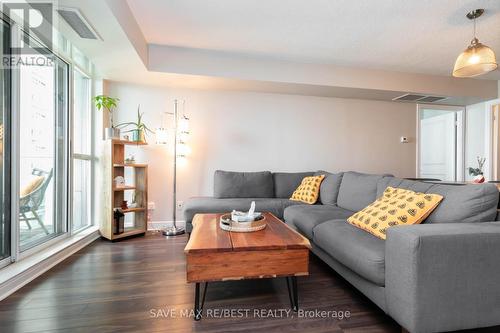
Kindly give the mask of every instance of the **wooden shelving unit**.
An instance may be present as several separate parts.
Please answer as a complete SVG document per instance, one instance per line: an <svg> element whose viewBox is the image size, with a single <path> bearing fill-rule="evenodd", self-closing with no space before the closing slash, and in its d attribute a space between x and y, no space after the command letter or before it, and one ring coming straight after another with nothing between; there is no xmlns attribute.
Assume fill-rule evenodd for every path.
<svg viewBox="0 0 500 333"><path fill-rule="evenodd" d="M115 187L114 186L113 191L117 192L118 191L135 190L136 188L136 186L126 185L125 186Z"/></svg>
<svg viewBox="0 0 500 333"><path fill-rule="evenodd" d="M148 144L114 139L116 140L107 140L104 145L106 150L103 155L107 160L104 161L104 177L106 183L103 189L105 195L106 201L104 212L100 227L100 231L102 236L112 241L135 235L145 234L147 227L148 177L147 179L148 168L148 164L125 163L125 154L126 146L131 145L141 146ZM114 218L114 208L120 208L126 196L126 192L135 192L135 201L138 207L129 208L122 211L132 225L126 224L123 232L119 234L115 233L116 225ZM119 176L126 178L126 185L117 187L113 179ZM130 168L130 172L126 172L126 168Z"/></svg>

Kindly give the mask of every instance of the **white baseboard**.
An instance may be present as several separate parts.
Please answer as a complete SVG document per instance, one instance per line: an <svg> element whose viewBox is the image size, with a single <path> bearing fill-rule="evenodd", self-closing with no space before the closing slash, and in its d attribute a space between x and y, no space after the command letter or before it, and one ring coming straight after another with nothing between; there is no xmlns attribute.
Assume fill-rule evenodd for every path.
<svg viewBox="0 0 500 333"><path fill-rule="evenodd" d="M98 230L92 231L85 235L76 235L73 240L71 238L61 242L52 248L33 256L33 258L27 258L15 263L9 265L4 268L2 273L4 279L8 273L17 273L0 284L0 300L4 299L50 269L70 256L99 238L100 234ZM29 261L38 261L27 267ZM26 266L21 268L18 266Z"/></svg>
<svg viewBox="0 0 500 333"><path fill-rule="evenodd" d="M173 221L151 221L149 222L148 223L148 230L159 230L164 229L173 225ZM176 225L179 227L185 228L186 224L186 222L184 221L176 221Z"/></svg>

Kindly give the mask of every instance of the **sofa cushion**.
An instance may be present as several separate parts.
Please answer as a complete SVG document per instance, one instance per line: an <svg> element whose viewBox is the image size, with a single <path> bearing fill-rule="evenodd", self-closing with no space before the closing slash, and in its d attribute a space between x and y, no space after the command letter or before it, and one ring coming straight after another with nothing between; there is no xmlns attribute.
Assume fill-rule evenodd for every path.
<svg viewBox="0 0 500 333"><path fill-rule="evenodd" d="M314 228L314 243L335 259L359 275L372 282L380 286L385 286L385 242L380 239L349 224L344 220L335 220L322 223Z"/></svg>
<svg viewBox="0 0 500 333"><path fill-rule="evenodd" d="M290 173L278 172L272 174L274 187L274 193L276 198L285 198L287 199L291 197L293 193L296 189L301 183L304 177L311 176L313 175L313 172L304 172Z"/></svg>
<svg viewBox="0 0 500 333"><path fill-rule="evenodd" d="M382 195L383 191L389 186L408 189L418 192L443 195L444 199L431 215L426 219L425 223L468 222L482 222L493 221L496 217L499 195L498 190L494 184L480 184L458 185L440 184L425 182L408 180L392 177L385 177L379 181L377 187L377 196Z"/></svg>
<svg viewBox="0 0 500 333"><path fill-rule="evenodd" d="M210 197L194 197L196 198L191 198L185 202L183 211L185 220L188 224L191 222L194 215L198 213L225 213L230 212L234 209L244 211L249 209L252 201L256 201L256 211L265 212L270 212L279 218L283 218L283 212L285 208L292 205L296 205L299 203L285 199L279 199L271 198L267 199L257 198L235 198L221 199Z"/></svg>
<svg viewBox="0 0 500 333"><path fill-rule="evenodd" d="M272 175L269 171L257 172L233 172L217 170L214 175L214 198L274 198L274 192Z"/></svg>
<svg viewBox="0 0 500 333"><path fill-rule="evenodd" d="M323 204L336 205L342 179L343 175L343 171L338 173L324 173L326 176L321 184L320 191L320 202Z"/></svg>
<svg viewBox="0 0 500 333"><path fill-rule="evenodd" d="M297 229L303 234L311 240L313 237L313 229L319 224L332 219L345 219L355 213L335 206L327 205L299 205L286 208L284 212L284 219L286 223Z"/></svg>
<svg viewBox="0 0 500 333"><path fill-rule="evenodd" d="M377 186L377 198L383 195L383 193L387 187L390 187L406 189L418 192L426 193L434 184L424 182L404 179L393 177L384 177L378 181Z"/></svg>
<svg viewBox="0 0 500 333"><path fill-rule="evenodd" d="M496 216L499 196L498 188L493 184L448 185L435 184L425 193L434 193L442 195L444 199L432 214L426 219L426 223L454 223L483 222L494 221Z"/></svg>
<svg viewBox="0 0 500 333"><path fill-rule="evenodd" d="M341 182L337 201L337 205L342 208L353 211L359 211L374 201L377 195L377 182L385 176L379 175L365 174L351 171L344 173Z"/></svg>
<svg viewBox="0 0 500 333"><path fill-rule="evenodd" d="M308 204L315 204L318 200L319 196L320 186L322 182L326 175L319 175L317 176L313 176L305 177L297 188L293 193L290 199L294 201L299 201Z"/></svg>
<svg viewBox="0 0 500 333"><path fill-rule="evenodd" d="M386 239L387 230L391 227L399 225L409 225L422 223L429 214L436 208L443 198L440 194L428 194L400 188L387 187L383 194L371 204L347 219L350 224L372 234L381 239Z"/></svg>

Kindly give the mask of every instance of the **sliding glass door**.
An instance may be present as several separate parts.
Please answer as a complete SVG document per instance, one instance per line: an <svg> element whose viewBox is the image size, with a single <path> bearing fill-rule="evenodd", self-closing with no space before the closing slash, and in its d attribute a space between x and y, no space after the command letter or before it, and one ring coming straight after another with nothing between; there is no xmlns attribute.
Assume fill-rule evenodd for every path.
<svg viewBox="0 0 500 333"><path fill-rule="evenodd" d="M92 68L90 61L79 52L78 57L86 60L86 65L81 70L69 48L58 56L41 42L29 35L29 31L23 30L23 26L3 15L0 19L0 135L0 268L28 257L92 225L92 204L93 150L92 143L93 123L91 98L92 88L91 72Z"/></svg>
<svg viewBox="0 0 500 333"><path fill-rule="evenodd" d="M66 228L67 148L68 80L69 65L48 52L44 54L36 54L37 61L33 64L20 64L19 69L19 107L20 111L19 160L19 229L19 243L20 251L24 251L49 239L66 232Z"/></svg>
<svg viewBox="0 0 500 333"><path fill-rule="evenodd" d="M0 263L6 258L10 257L10 240L11 236L10 227L10 146L9 140L10 134L10 115L11 111L10 102L10 70L2 66L0 69L0 156ZM9 40L10 30L8 24L0 19L0 54L3 58L4 55L9 54Z"/></svg>

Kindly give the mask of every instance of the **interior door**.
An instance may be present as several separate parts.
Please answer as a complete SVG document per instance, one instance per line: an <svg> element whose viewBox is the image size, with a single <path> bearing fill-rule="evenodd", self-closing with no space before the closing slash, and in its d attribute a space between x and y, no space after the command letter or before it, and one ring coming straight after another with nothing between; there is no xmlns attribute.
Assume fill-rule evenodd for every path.
<svg viewBox="0 0 500 333"><path fill-rule="evenodd" d="M421 178L429 178L447 181L456 181L463 180L463 150L461 128L461 121L463 113L462 109L453 110L443 109L440 107L419 107L419 155L418 176Z"/></svg>

